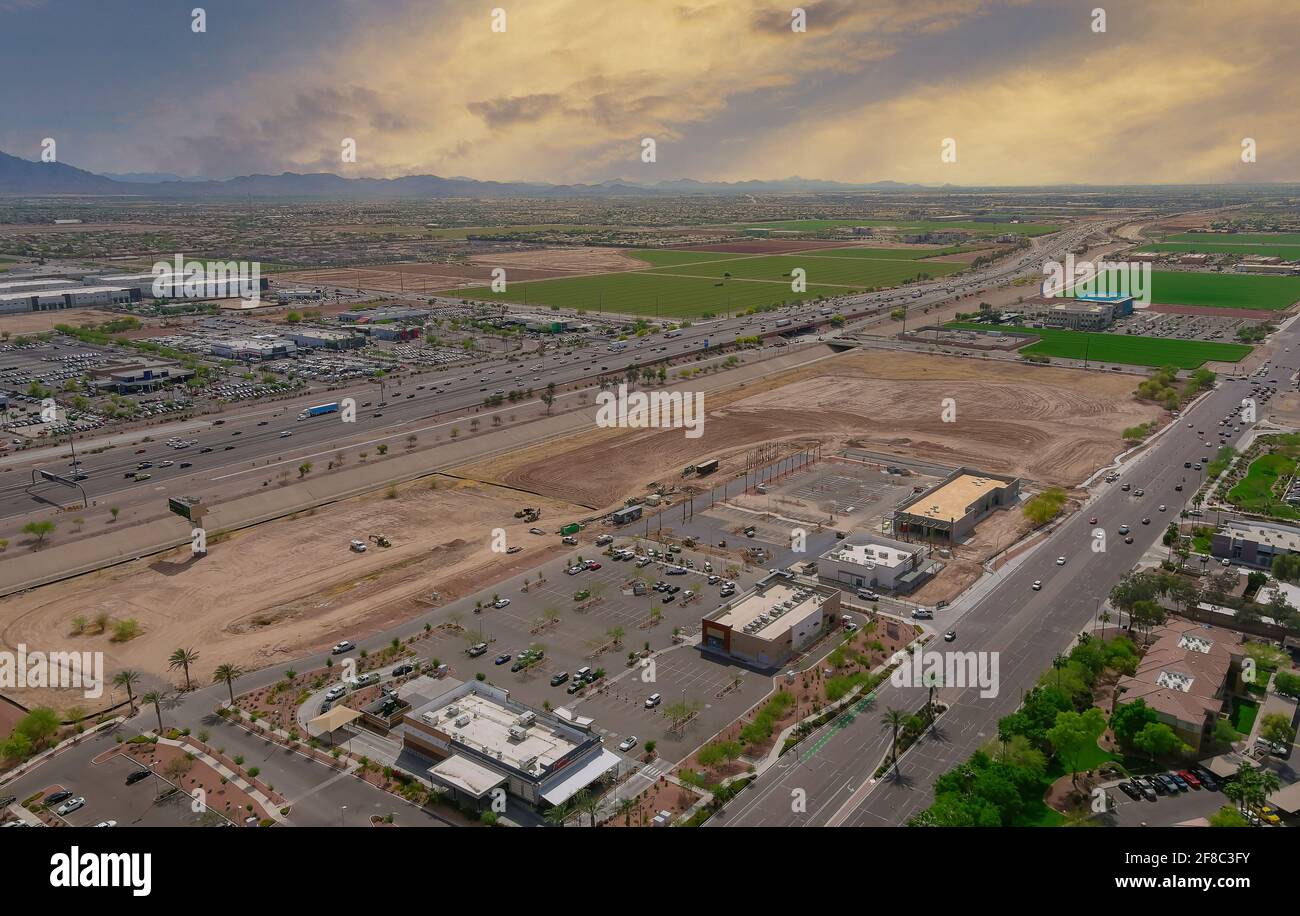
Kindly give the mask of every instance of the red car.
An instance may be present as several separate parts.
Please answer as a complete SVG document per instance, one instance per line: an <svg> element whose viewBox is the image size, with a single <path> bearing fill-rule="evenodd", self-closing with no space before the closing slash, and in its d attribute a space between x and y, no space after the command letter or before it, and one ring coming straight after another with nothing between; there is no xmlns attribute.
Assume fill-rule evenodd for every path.
<svg viewBox="0 0 1300 916"><path fill-rule="evenodd" d="M1177 772L1187 783L1192 789L1200 789L1202 786L1201 782L1197 776L1188 770L1182 770Z"/></svg>
<svg viewBox="0 0 1300 916"><path fill-rule="evenodd" d="M601 563L594 561L586 561L586 568L589 570L596 570L601 568Z"/></svg>

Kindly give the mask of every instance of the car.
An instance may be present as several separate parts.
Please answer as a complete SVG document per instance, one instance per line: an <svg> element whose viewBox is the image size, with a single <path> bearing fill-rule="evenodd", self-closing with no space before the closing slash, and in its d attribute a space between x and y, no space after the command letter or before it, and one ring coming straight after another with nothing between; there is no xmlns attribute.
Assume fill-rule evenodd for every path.
<svg viewBox="0 0 1300 916"><path fill-rule="evenodd" d="M1089 519L1089 524L1095 525L1098 524L1098 517L1094 516Z"/></svg>
<svg viewBox="0 0 1300 916"><path fill-rule="evenodd" d="M676 599L676 594L670 592L664 595L662 599L662 603L673 603Z"/></svg>
<svg viewBox="0 0 1300 916"><path fill-rule="evenodd" d="M192 462L182 462L179 466L180 469L184 469L192 467Z"/></svg>
<svg viewBox="0 0 1300 916"><path fill-rule="evenodd" d="M577 565L569 567L565 570L567 575L577 575L584 571L585 566Z"/></svg>
<svg viewBox="0 0 1300 916"><path fill-rule="evenodd" d="M355 649L355 644L349 640L342 640L334 645L331 649L331 654L337 655L342 654Z"/></svg>
<svg viewBox="0 0 1300 916"><path fill-rule="evenodd" d="M352 551L360 553L367 551L367 546L362 540L354 539L350 541L349 546Z"/></svg>
<svg viewBox="0 0 1300 916"><path fill-rule="evenodd" d="M1276 825L1280 824L1280 818L1277 814L1274 809L1266 805L1254 806L1249 810L1262 820L1272 825Z"/></svg>
<svg viewBox="0 0 1300 916"><path fill-rule="evenodd" d="M522 655L515 660L510 669L511 672L517 672L527 667L529 663L529 659Z"/></svg>
<svg viewBox="0 0 1300 916"><path fill-rule="evenodd" d="M562 537L562 543L568 546L576 546L578 543L578 539L574 536L569 535Z"/></svg>
<svg viewBox="0 0 1300 916"><path fill-rule="evenodd" d="M586 569L591 570L597 570L601 568L601 564L598 562L589 560L585 562Z"/></svg>
<svg viewBox="0 0 1300 916"><path fill-rule="evenodd" d="M494 664L498 666L502 665L508 662L512 659L512 655L509 653L503 653L494 658Z"/></svg>
<svg viewBox="0 0 1300 916"><path fill-rule="evenodd" d="M228 451L236 449L234 445L226 445L223 449L224 451Z"/></svg>
<svg viewBox="0 0 1300 916"><path fill-rule="evenodd" d="M126 776L125 785L133 785L140 781L148 778L152 773L148 770L136 770Z"/></svg>
<svg viewBox="0 0 1300 916"><path fill-rule="evenodd" d="M292 432L287 430L279 432L279 438L286 438L292 436Z"/></svg>
<svg viewBox="0 0 1300 916"><path fill-rule="evenodd" d="M1154 802L1158 799L1158 795L1150 782L1141 777L1134 777L1132 781L1139 791L1144 799Z"/></svg>
<svg viewBox="0 0 1300 916"><path fill-rule="evenodd" d="M1197 776L1201 784L1206 791L1218 791L1220 787L1219 779L1211 772L1198 765L1190 768L1190 772Z"/></svg>
<svg viewBox="0 0 1300 916"><path fill-rule="evenodd" d="M1125 535L1129 534L1130 530L1129 526L1125 524L1121 524L1117 530L1120 535Z"/></svg>
<svg viewBox="0 0 1300 916"><path fill-rule="evenodd" d="M1139 488L1134 491L1134 497L1140 497L1144 496L1144 489Z"/></svg>
<svg viewBox="0 0 1300 916"><path fill-rule="evenodd" d="M1130 535L1124 538L1124 542L1127 544L1133 544L1135 539Z"/></svg>
<svg viewBox="0 0 1300 916"><path fill-rule="evenodd" d="M496 609L501 609L510 605L511 599L502 597L494 601L492 606Z"/></svg>
<svg viewBox="0 0 1300 916"><path fill-rule="evenodd" d="M566 693L570 695L576 694L586 686L587 682L582 680L574 680L566 689Z"/></svg>
<svg viewBox="0 0 1300 916"><path fill-rule="evenodd" d="M635 736L629 736L622 741L618 746L620 751L627 752L634 748L638 743L639 739Z"/></svg>
<svg viewBox="0 0 1300 916"><path fill-rule="evenodd" d="M96 823L94 826L97 827L115 827L118 821L110 819Z"/></svg>
<svg viewBox="0 0 1300 916"><path fill-rule="evenodd" d="M708 585L716 585L721 581L721 577L714 575L709 575L707 581Z"/></svg>
<svg viewBox="0 0 1300 916"><path fill-rule="evenodd" d="M341 683L335 685L328 689L324 695L324 699L331 702L340 698L347 693L347 687Z"/></svg>
<svg viewBox="0 0 1300 916"><path fill-rule="evenodd" d="M1184 792L1189 791L1189 785L1179 772L1169 772L1168 776L1174 783L1180 791Z"/></svg>
<svg viewBox="0 0 1300 916"><path fill-rule="evenodd" d="M1179 790L1178 784L1169 773L1157 773L1154 778L1156 782L1156 786L1158 793L1163 786L1164 794L1177 794Z"/></svg>
<svg viewBox="0 0 1300 916"><path fill-rule="evenodd" d="M240 431L236 430L231 433L231 436L238 436L242 435L242 431Z"/></svg>
<svg viewBox="0 0 1300 916"><path fill-rule="evenodd" d="M1131 781L1124 781L1117 784L1117 788L1132 800L1140 800L1142 793Z"/></svg>
<svg viewBox="0 0 1300 916"><path fill-rule="evenodd" d="M265 426L269 424L269 421L264 420L259 422L258 421L257 426Z"/></svg>
<svg viewBox="0 0 1300 916"><path fill-rule="evenodd" d="M662 698L660 693L653 694L644 701L644 708L651 709L661 704Z"/></svg>
<svg viewBox="0 0 1300 916"><path fill-rule="evenodd" d="M859 589L856 594L857 597L862 600L874 602L879 600L879 595L872 590L864 589Z"/></svg>
<svg viewBox="0 0 1300 916"><path fill-rule="evenodd" d="M486 643L478 643L469 647L466 651L470 657L478 657L486 653L488 648Z"/></svg>
<svg viewBox="0 0 1300 916"><path fill-rule="evenodd" d="M213 447L203 447L199 451L201 454L213 452Z"/></svg>
<svg viewBox="0 0 1300 916"><path fill-rule="evenodd" d="M63 790L52 793L44 799L45 805L56 804L72 797L72 791Z"/></svg>
<svg viewBox="0 0 1300 916"><path fill-rule="evenodd" d="M913 619L924 620L929 620L933 619L933 612L928 609L922 608L916 608L911 612L911 616Z"/></svg>
<svg viewBox="0 0 1300 916"><path fill-rule="evenodd" d="M327 713L334 706L334 701L327 699L320 704L318 712L321 714Z"/></svg>
<svg viewBox="0 0 1300 916"><path fill-rule="evenodd" d="M67 800L56 809L56 813L60 815L66 815L83 807L86 803L84 797L75 797Z"/></svg>
<svg viewBox="0 0 1300 916"><path fill-rule="evenodd" d="M508 554L516 554L522 551L523 547L516 545L515 546L509 547L506 552Z"/></svg>
<svg viewBox="0 0 1300 916"><path fill-rule="evenodd" d="M1180 493L1183 489L1182 483L1175 485L1175 491Z"/></svg>
<svg viewBox="0 0 1300 916"><path fill-rule="evenodd" d="M1145 525L1149 525L1152 520L1148 517L1143 517L1141 520L1141 524Z"/></svg>
<svg viewBox="0 0 1300 916"><path fill-rule="evenodd" d="M570 678L567 672L559 672L550 678L550 685L554 687L559 686L564 683Z"/></svg>
<svg viewBox="0 0 1300 916"><path fill-rule="evenodd" d="M1201 789L1202 785L1200 779L1193 773L1189 770L1180 770L1177 775L1182 778L1185 783L1192 789Z"/></svg>
<svg viewBox="0 0 1300 916"><path fill-rule="evenodd" d="M955 641L957 635L955 629L951 629L944 634L944 641L949 642Z"/></svg>
<svg viewBox="0 0 1300 916"><path fill-rule="evenodd" d="M1042 580L1036 580L1031 584L1031 589L1036 591L1041 590L1042 586Z"/></svg>
<svg viewBox="0 0 1300 916"><path fill-rule="evenodd" d="M416 669L416 664L412 662L406 662L395 666L391 673L392 677L398 677L413 673Z"/></svg>
<svg viewBox="0 0 1300 916"><path fill-rule="evenodd" d="M1058 556L1056 561L1056 565L1061 566L1066 565L1066 556Z"/></svg>
<svg viewBox="0 0 1300 916"><path fill-rule="evenodd" d="M1122 485L1121 490L1127 492L1131 490L1131 484L1126 483Z"/></svg>
<svg viewBox="0 0 1300 916"><path fill-rule="evenodd" d="M529 529L529 533L536 535L544 535L547 533L539 528L534 527Z"/></svg>

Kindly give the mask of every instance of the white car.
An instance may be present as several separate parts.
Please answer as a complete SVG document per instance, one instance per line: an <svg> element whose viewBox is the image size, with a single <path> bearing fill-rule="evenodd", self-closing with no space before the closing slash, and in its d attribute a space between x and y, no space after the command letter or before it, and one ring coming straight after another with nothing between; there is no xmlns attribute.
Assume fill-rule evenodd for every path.
<svg viewBox="0 0 1300 916"><path fill-rule="evenodd" d="M350 549L357 553L366 552L367 546L364 542L355 539L350 542Z"/></svg>
<svg viewBox="0 0 1300 916"><path fill-rule="evenodd" d="M1041 580L1035 580L1032 584L1032 590L1041 590L1042 586Z"/></svg>
<svg viewBox="0 0 1300 916"><path fill-rule="evenodd" d="M1058 556L1056 561L1056 565L1060 566L1064 566L1066 563L1066 556Z"/></svg>
<svg viewBox="0 0 1300 916"><path fill-rule="evenodd" d="M55 810L60 815L66 815L81 808L85 805L85 801L84 797L74 797L66 801Z"/></svg>
<svg viewBox="0 0 1300 916"><path fill-rule="evenodd" d="M346 685L338 684L326 691L325 695L325 700L333 702L343 696L347 691Z"/></svg>
<svg viewBox="0 0 1300 916"><path fill-rule="evenodd" d="M511 599L507 598L500 598L493 603L493 608L500 609L507 607L511 603Z"/></svg>
<svg viewBox="0 0 1300 916"><path fill-rule="evenodd" d="M118 824L116 820L106 820L97 823L93 826L97 827L114 827Z"/></svg>
<svg viewBox="0 0 1300 916"><path fill-rule="evenodd" d="M638 744L638 738L635 736L629 736L618 745L620 751L626 752L629 751Z"/></svg>
<svg viewBox="0 0 1300 916"><path fill-rule="evenodd" d="M355 648L355 646L351 641L345 640L334 645L331 650L331 653L336 655L345 653Z"/></svg>

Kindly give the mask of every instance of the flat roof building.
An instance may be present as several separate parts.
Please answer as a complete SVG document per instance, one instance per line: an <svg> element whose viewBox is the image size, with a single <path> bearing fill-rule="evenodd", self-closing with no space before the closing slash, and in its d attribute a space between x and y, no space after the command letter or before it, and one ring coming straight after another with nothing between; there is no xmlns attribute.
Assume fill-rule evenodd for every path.
<svg viewBox="0 0 1300 916"><path fill-rule="evenodd" d="M294 341L272 335L260 335L255 337L222 339L211 342L211 355L225 359L244 360L263 360L289 357L296 354L297 347Z"/></svg>
<svg viewBox="0 0 1300 916"><path fill-rule="evenodd" d="M817 641L837 617L840 605L839 589L803 584L790 573L778 570L765 577L754 588L725 603L702 618L702 649L761 669L781 667L792 657Z"/></svg>
<svg viewBox="0 0 1300 916"><path fill-rule="evenodd" d="M994 509L1018 503L1020 478L984 473L963 467L955 471L939 484L900 506L894 513L894 532L916 538L951 543L962 541L972 534L976 524Z"/></svg>
<svg viewBox="0 0 1300 916"><path fill-rule="evenodd" d="M1214 557L1228 560L1260 569L1270 569L1276 556L1300 553L1300 528L1279 523L1236 519L1228 519L1213 533L1211 541L1211 552Z"/></svg>
<svg viewBox="0 0 1300 916"><path fill-rule="evenodd" d="M195 371L170 362L128 362L107 365L90 371L92 382L99 390L112 390L122 395L143 390L151 391L168 385L186 381L195 375Z"/></svg>
<svg viewBox="0 0 1300 916"><path fill-rule="evenodd" d="M141 300L138 291L124 287L114 286L66 286L6 293L0 293L0 314L35 312L124 304Z"/></svg>
<svg viewBox="0 0 1300 916"><path fill-rule="evenodd" d="M310 327L294 327L281 332L282 336L292 341L299 347L334 350L362 348L367 341L364 337L351 331Z"/></svg>
<svg viewBox="0 0 1300 916"><path fill-rule="evenodd" d="M399 763L431 782L452 792L457 799L487 808L493 790L500 787L524 803L538 808L561 804L594 783L603 785L616 772L622 758L604 748L600 736L593 731L591 720L580 719L560 710L550 714L511 700L508 690L477 681L461 682L435 698L411 709L392 733L402 741L404 751Z"/></svg>
<svg viewBox="0 0 1300 916"><path fill-rule="evenodd" d="M854 530L818 558L818 577L824 583L849 591L866 588L905 593L911 591L930 578L926 547L886 538L869 531Z"/></svg>

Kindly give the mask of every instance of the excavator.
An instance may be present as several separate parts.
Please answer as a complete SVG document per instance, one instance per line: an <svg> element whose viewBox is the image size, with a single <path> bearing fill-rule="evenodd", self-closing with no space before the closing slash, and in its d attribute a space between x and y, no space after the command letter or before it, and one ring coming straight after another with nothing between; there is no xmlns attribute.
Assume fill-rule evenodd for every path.
<svg viewBox="0 0 1300 916"><path fill-rule="evenodd" d="M391 541L385 535L380 534L378 535L370 535L369 540L374 542L378 546L384 548L391 547Z"/></svg>

